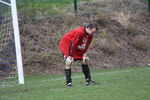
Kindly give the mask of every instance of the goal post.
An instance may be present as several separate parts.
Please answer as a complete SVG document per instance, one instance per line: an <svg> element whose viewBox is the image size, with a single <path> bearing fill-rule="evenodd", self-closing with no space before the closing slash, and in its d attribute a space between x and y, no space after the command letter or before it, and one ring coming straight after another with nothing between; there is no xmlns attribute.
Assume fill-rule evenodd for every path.
<svg viewBox="0 0 150 100"><path fill-rule="evenodd" d="M5 39L2 41L0 42L3 43L9 40L10 42L10 40L14 41L14 46L15 56L13 60L13 62L15 58L16 62L16 65L12 65L12 66L16 66L16 70L18 74L17 78L18 77L19 84L24 84L24 79L23 66L22 62L21 47L20 40L19 29L18 20L17 11L16 4L16 0L10 0L10 2L7 2L3 0L0 0L0 4L1 2L4 6L5 5L9 6L11 10L9 10L11 11L6 13L10 13L11 12L10 16L11 18L10 20L13 22L9 22L9 25L4 25L2 24L8 22L8 20L4 21L6 22L2 21L6 18L2 16L2 18L0 20L2 22L0 22L2 25L0 27L3 27L1 31L0 29L1 34L7 34L7 33L10 35L4 35L2 38L5 36L8 38L7 40ZM11 62L5 61L5 63L4 62L0 63L4 65L2 66L9 66L7 65L6 64L9 64L10 67L12 63L12 60ZM4 61L3 59L8 60L12 59L12 57L8 57L8 54L7 57L3 57L2 61L3 60ZM5 47L5 48L2 48L2 51L4 51L4 53L7 53L4 50L5 49L6 50L6 46L7 47L7 49L9 44L5 45ZM9 27L12 27L12 32L10 32L11 28ZM12 33L12 38L9 38L10 37L11 37L10 33L11 35ZM0 44L1 45L3 45L5 44ZM4 47L4 46L1 46L3 47ZM8 31L5 31L6 30ZM10 48L9 49L10 51ZM12 48L11 49L12 51Z"/></svg>
<svg viewBox="0 0 150 100"><path fill-rule="evenodd" d="M11 9L12 13L13 25L14 33L15 43L16 51L17 65L18 72L19 84L24 84L24 80L23 67L22 61L21 50L20 40L19 31L18 20L17 11L16 4L16 0L11 0Z"/></svg>

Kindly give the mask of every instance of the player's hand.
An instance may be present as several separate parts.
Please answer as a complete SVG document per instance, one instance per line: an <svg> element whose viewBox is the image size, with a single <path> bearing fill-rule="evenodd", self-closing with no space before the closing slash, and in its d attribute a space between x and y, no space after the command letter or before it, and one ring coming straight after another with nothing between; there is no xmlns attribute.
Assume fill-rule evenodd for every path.
<svg viewBox="0 0 150 100"><path fill-rule="evenodd" d="M68 56L66 60L66 65L70 66L72 63L73 61L74 63L74 58L72 56Z"/></svg>
<svg viewBox="0 0 150 100"><path fill-rule="evenodd" d="M86 53L84 54L83 55L83 63L88 63L89 59L89 58Z"/></svg>

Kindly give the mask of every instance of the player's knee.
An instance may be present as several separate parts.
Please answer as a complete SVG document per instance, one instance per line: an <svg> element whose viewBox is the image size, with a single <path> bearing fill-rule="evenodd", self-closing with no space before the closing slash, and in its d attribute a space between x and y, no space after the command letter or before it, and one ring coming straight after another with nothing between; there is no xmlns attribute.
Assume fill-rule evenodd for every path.
<svg viewBox="0 0 150 100"><path fill-rule="evenodd" d="M89 62L89 57L87 56L83 56L83 64L88 64Z"/></svg>
<svg viewBox="0 0 150 100"><path fill-rule="evenodd" d="M65 62L67 66L71 66L71 65L74 61L73 57L69 56L69 58L68 56Z"/></svg>
<svg viewBox="0 0 150 100"><path fill-rule="evenodd" d="M71 69L71 65L65 65L65 69Z"/></svg>

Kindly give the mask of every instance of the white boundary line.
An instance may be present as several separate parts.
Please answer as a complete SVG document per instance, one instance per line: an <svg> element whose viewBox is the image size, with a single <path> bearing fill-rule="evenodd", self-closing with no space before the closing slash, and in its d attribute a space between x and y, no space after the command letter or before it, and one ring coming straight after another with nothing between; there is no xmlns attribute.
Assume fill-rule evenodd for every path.
<svg viewBox="0 0 150 100"><path fill-rule="evenodd" d="M150 68L140 68L140 69L126 70L120 71L106 72L100 73L92 74L92 76L105 75L107 75L119 73L124 73L133 72L145 70L150 70ZM36 83L40 83L54 81L65 80L65 77L61 78L59 78L47 80L43 80L31 82L26 82L27 85L32 84L36 82ZM72 77L73 79L80 78L84 77L84 75L79 75ZM20 85L18 84L14 85L4 86L2 87L10 87ZM52 90L53 90L53 89L52 88Z"/></svg>
<svg viewBox="0 0 150 100"><path fill-rule="evenodd" d="M105 75L111 74L122 73L133 72L145 70L150 70L150 68L142 68L142 69L128 70L118 71L110 72L106 72L100 73L92 74L92 76L104 75L107 74ZM54 81L65 80L65 78L59 78L55 79L45 80L37 81L37 83L47 82L50 81ZM79 76L74 76L72 77L73 79L85 77L82 75L77 75ZM35 82L33 82L27 82L27 84L31 84Z"/></svg>

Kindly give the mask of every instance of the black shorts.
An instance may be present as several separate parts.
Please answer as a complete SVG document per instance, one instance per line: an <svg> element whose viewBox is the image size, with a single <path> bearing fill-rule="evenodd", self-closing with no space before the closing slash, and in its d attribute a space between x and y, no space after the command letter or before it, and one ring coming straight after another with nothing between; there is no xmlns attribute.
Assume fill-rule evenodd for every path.
<svg viewBox="0 0 150 100"><path fill-rule="evenodd" d="M62 56L65 61L67 58L63 53ZM74 61L82 61L84 59L74 59Z"/></svg>

